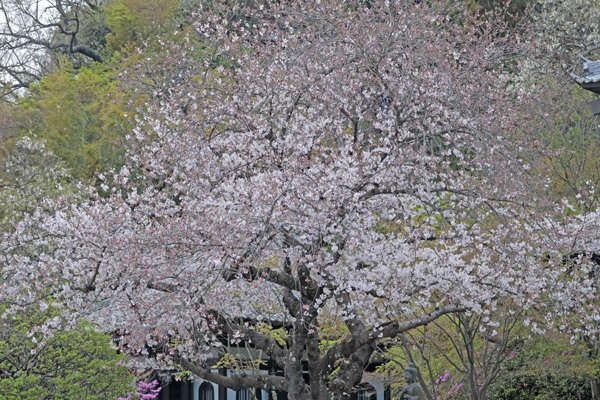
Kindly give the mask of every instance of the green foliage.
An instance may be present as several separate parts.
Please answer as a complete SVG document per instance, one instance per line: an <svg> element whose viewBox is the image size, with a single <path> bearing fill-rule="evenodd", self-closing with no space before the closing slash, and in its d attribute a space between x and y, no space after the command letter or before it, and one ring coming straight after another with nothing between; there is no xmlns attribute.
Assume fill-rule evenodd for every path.
<svg viewBox="0 0 600 400"><path fill-rule="evenodd" d="M280 328L274 329L271 325L267 324L262 324L257 326L257 330L267 336L277 341L278 345L284 346L289 337L287 333L284 328Z"/></svg>
<svg viewBox="0 0 600 400"><path fill-rule="evenodd" d="M45 77L42 81L32 87L29 95L22 100L21 118L24 122L22 130L31 132L45 141L48 149L64 162L72 176L77 180L94 178L94 171L105 171L113 167L118 167L123 153L124 130L130 127L126 115L124 95L116 84L113 71L108 67L96 63L82 68L77 73L71 68L65 65L58 71Z"/></svg>
<svg viewBox="0 0 600 400"><path fill-rule="evenodd" d="M117 353L116 349L111 345L109 336L96 331L88 322L83 321L76 329L58 330L52 338L46 340L44 336L44 325L61 325L60 308L47 304L13 315L7 315L0 322L0 398L8 400L34 399L69 400L78 400L113 399L131 390L132 378L124 364L126 356Z"/></svg>
<svg viewBox="0 0 600 400"><path fill-rule="evenodd" d="M235 354L227 353L221 357L217 363L213 368L226 368L232 371L257 370L262 366L266 365L266 360L260 359L253 359L243 356L239 354Z"/></svg>
<svg viewBox="0 0 600 400"><path fill-rule="evenodd" d="M135 24L135 19L130 9L125 5L121 3L114 3L105 9L108 17L108 23L111 30L111 33L108 38L108 46L110 50L115 51L119 50L121 46L130 41L135 41L136 32L134 28Z"/></svg>
<svg viewBox="0 0 600 400"><path fill-rule="evenodd" d="M597 360L590 358L586 348L580 345L570 343L568 337L557 333L547 334L548 335L533 338L525 342L523 347L513 353L514 357L508 359L504 365L504 371L500 375L498 381L491 389L489 399L494 400L530 400L590 398L590 382L598 373Z"/></svg>
<svg viewBox="0 0 600 400"><path fill-rule="evenodd" d="M177 4L176 0L115 0L105 8L107 19L107 23L111 32L106 38L106 44L107 50L111 53L117 52L129 46L139 44L140 41L175 28L175 22L174 18Z"/></svg>

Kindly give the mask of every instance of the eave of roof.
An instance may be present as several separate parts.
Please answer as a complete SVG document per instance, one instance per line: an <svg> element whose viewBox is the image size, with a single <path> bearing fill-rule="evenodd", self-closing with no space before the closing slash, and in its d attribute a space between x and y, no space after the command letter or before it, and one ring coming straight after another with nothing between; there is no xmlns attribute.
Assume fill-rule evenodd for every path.
<svg viewBox="0 0 600 400"><path fill-rule="evenodd" d="M573 80L577 83L584 89L591 91L595 93L600 93L600 61L591 61L583 57L581 57L584 62L583 65L583 70L585 74L584 78L578 76L572 73L570 74Z"/></svg>
<svg viewBox="0 0 600 400"><path fill-rule="evenodd" d="M587 76L584 78L579 77L571 73L570 75L575 82L581 85L581 84L590 83L595 83L600 82L600 74L592 76Z"/></svg>

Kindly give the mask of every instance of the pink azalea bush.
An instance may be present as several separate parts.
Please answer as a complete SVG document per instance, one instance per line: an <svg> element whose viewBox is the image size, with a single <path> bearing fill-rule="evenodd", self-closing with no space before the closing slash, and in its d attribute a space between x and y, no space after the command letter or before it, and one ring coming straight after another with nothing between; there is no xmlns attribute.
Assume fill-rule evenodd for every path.
<svg viewBox="0 0 600 400"><path fill-rule="evenodd" d="M134 397L132 397L132 393L128 394L127 398L120 397L116 400L135 400L133 399L142 400L153 400L158 398L158 395L161 390L157 380L155 380L149 383L146 383L142 381L139 382L138 387L135 393Z"/></svg>
<svg viewBox="0 0 600 400"><path fill-rule="evenodd" d="M440 377L436 380L436 391L442 395L437 396L437 400L447 400L453 398L453 395L457 394L463 386L463 382L460 382L457 376L453 375L451 376L449 371L446 369L444 375Z"/></svg>

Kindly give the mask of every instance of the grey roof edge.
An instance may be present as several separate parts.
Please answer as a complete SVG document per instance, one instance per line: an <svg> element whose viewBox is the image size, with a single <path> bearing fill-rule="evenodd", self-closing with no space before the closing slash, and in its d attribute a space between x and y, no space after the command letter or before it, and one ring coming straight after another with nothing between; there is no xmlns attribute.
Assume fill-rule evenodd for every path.
<svg viewBox="0 0 600 400"><path fill-rule="evenodd" d="M572 74L570 74L573 80L579 84L588 83L595 83L600 82L600 74L598 75L591 76L584 78L582 78L571 73Z"/></svg>
<svg viewBox="0 0 600 400"><path fill-rule="evenodd" d="M583 83L584 81L584 79L572 73L570 73L571 78L576 82L579 83Z"/></svg>

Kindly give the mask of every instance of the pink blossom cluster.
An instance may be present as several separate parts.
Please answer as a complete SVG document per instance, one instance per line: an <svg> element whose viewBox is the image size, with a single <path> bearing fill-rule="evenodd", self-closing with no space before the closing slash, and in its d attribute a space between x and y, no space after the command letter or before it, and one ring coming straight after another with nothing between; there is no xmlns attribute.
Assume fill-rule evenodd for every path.
<svg viewBox="0 0 600 400"><path fill-rule="evenodd" d="M446 400L451 398L453 394L457 394L463 386L463 382L458 381L457 376L451 376L449 371L445 370L444 374L436 380L436 386L435 388L438 393L445 392L445 395L438 395L436 400ZM454 382L456 378L457 382L455 384ZM448 389L448 384L450 384L450 387ZM444 385L445 382L449 383Z"/></svg>
<svg viewBox="0 0 600 400"><path fill-rule="evenodd" d="M153 400L158 398L158 395L161 390L158 381L155 380L149 383L146 383L142 381L139 382L138 387L135 394L129 393L126 399L120 397L116 400ZM132 398L131 396L135 396Z"/></svg>

